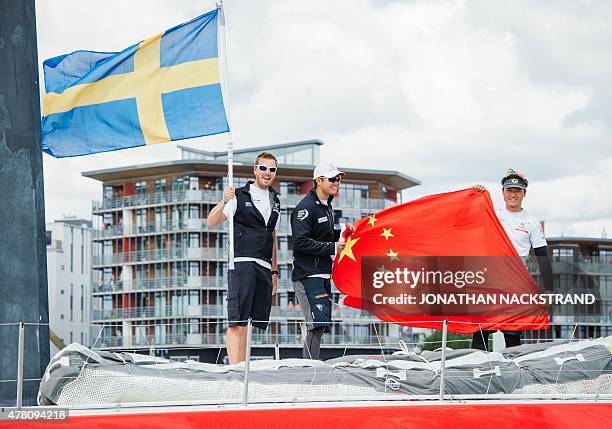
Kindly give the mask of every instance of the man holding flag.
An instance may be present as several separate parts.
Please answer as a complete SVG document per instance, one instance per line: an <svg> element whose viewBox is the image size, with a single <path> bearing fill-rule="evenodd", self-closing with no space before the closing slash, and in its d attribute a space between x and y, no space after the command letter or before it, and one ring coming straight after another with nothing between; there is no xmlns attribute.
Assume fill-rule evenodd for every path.
<svg viewBox="0 0 612 429"><path fill-rule="evenodd" d="M547 245L542 226L537 218L527 212L521 205L526 193L528 182L524 175L511 169L505 175L501 180L503 197L505 205L501 207L496 207L494 211L520 257L526 261L532 248L538 260L546 291L552 291L552 272ZM472 348L486 350L489 335L494 331L488 330L483 330L473 333ZM503 330L506 348L521 345L521 332L517 330ZM474 185L474 189L480 192L484 191L485 187L481 185Z"/></svg>
<svg viewBox="0 0 612 429"><path fill-rule="evenodd" d="M334 227L334 214L331 203L340 186L341 178L346 175L331 164L323 164L316 167L313 174L314 185L309 194L304 197L296 207L291 216L294 255L292 277L295 292L304 315L308 331L303 348L303 359L319 359L321 338L324 332L329 332L332 306L331 291L331 276L334 256L343 250L345 243L339 242L341 230Z"/></svg>
<svg viewBox="0 0 612 429"><path fill-rule="evenodd" d="M269 318L272 297L276 292L279 276L277 265L276 233L280 223L280 204L278 194L272 187L277 171L277 160L273 154L264 152L257 156L253 170L254 174L254 181L250 181L243 187L236 189L230 186L225 189L223 200L210 211L207 222L209 226L216 226L233 216L235 229L234 240L235 268L228 273L227 309L228 313L227 350L231 365L246 360L247 325L250 318L254 327L266 330Z"/></svg>

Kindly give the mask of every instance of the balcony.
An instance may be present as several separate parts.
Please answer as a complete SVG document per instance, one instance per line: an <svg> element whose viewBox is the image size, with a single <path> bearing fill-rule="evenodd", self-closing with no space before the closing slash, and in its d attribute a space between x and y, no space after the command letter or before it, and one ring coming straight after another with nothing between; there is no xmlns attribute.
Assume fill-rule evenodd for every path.
<svg viewBox="0 0 612 429"><path fill-rule="evenodd" d="M147 262L160 262L177 259L227 261L228 250L224 248L188 248L162 249L148 250L129 252L121 252L104 255L93 255L92 262L95 269L103 266L120 265L132 263ZM287 251L280 251L277 256L279 264L287 264L291 262L292 254Z"/></svg>
<svg viewBox="0 0 612 429"><path fill-rule="evenodd" d="M184 289L207 289L222 288L225 284L226 280L224 277L208 276L178 276L174 277L167 277L148 279L143 279L133 280L133 290L167 289L179 288Z"/></svg>
<svg viewBox="0 0 612 429"><path fill-rule="evenodd" d="M219 347L224 347L226 338L224 334L177 333L169 334L158 335L135 335L130 338L126 337L101 337L94 349L102 349L114 347L124 347L163 348L181 345L203 345ZM400 341L411 342L415 339L408 336L383 336L379 338L374 335L368 336L357 336L325 334L322 338L322 346L329 346L352 347L357 346L379 349L380 346L397 348ZM251 343L255 346L272 346L277 344L281 346L302 347L303 341L301 333L289 334L274 334L268 333L253 333Z"/></svg>
<svg viewBox="0 0 612 429"><path fill-rule="evenodd" d="M196 218L192 218L179 222L152 223L144 225L135 225L125 228L121 225L110 226L103 229L93 229L93 240L97 240L122 237L137 236L147 234L167 233L183 231L192 232L204 232L209 233L213 232L228 233L228 225L226 224L210 227L206 224L206 219ZM286 235L291 233L290 222L282 220L278 233Z"/></svg>
<svg viewBox="0 0 612 429"><path fill-rule="evenodd" d="M173 305L146 307L133 307L98 310L93 310L93 320L97 321L112 320L114 321L128 319L178 317L216 317L220 318L224 317L225 305Z"/></svg>
<svg viewBox="0 0 612 429"><path fill-rule="evenodd" d="M180 202L204 202L211 203L221 201L224 192L220 191L192 190L184 190L182 191L156 192L145 194L120 197L106 198L101 201L94 201L92 206L94 213L110 209L125 208L175 203Z"/></svg>
<svg viewBox="0 0 612 429"><path fill-rule="evenodd" d="M188 202L199 203L206 203L210 204L219 202L223 197L223 191L197 190L186 190L188 191L160 192L122 197L106 198L101 201L92 201L92 207L94 214L115 209L140 207ZM348 198L340 196L334 202L334 208L339 209L356 209L369 212L377 211L394 206L396 202L389 200L378 198ZM281 206L286 207L294 207L305 196L296 194L280 195Z"/></svg>
<svg viewBox="0 0 612 429"><path fill-rule="evenodd" d="M612 259L608 258L601 258L597 257L587 258L582 257L576 260L572 257L553 257L551 261L553 274L593 275L612 274ZM527 263L528 269L531 274L540 275L538 263L536 258L530 257Z"/></svg>
<svg viewBox="0 0 612 429"><path fill-rule="evenodd" d="M93 283L92 288L93 293L115 292L119 292L123 291L123 281L119 280L110 280L112 281L96 282Z"/></svg>
<svg viewBox="0 0 612 429"><path fill-rule="evenodd" d="M94 346L97 348L105 348L118 347L122 347L124 343L124 336L101 336L97 341L97 342Z"/></svg>
<svg viewBox="0 0 612 429"><path fill-rule="evenodd" d="M176 248L172 249L162 249L148 250L129 252L121 252L104 255L97 255L93 256L93 265L112 265L130 263L142 262L161 261L175 259L210 259L215 260L224 259L228 256L222 249L216 248Z"/></svg>
<svg viewBox="0 0 612 429"><path fill-rule="evenodd" d="M225 302L221 304L213 304L173 305L142 307L133 307L98 310L93 310L93 320L100 321L114 321L126 319L151 318L178 317L204 317L227 318ZM336 307L332 313L332 320L345 319L356 319L371 320L375 318L368 313L347 307ZM272 306L270 317L271 319L280 319L303 320L303 315L302 310L298 307L290 307Z"/></svg>
<svg viewBox="0 0 612 429"><path fill-rule="evenodd" d="M227 277L223 276L175 276L171 277L147 278L132 280L130 289L124 288L124 282L121 280L98 282L93 282L93 294L135 292L154 290L193 289L209 290L210 289L227 290ZM293 282L289 279L281 279L278 285L278 291L293 291Z"/></svg>

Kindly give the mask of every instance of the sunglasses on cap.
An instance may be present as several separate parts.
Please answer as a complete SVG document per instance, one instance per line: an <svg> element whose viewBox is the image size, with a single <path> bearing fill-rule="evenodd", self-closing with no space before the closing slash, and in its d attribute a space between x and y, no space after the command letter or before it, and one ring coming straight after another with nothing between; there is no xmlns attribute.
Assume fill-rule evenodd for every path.
<svg viewBox="0 0 612 429"><path fill-rule="evenodd" d="M337 176L330 178L323 176L322 176L319 178L325 179L331 183L340 182L342 179L341 175L337 175Z"/></svg>
<svg viewBox="0 0 612 429"><path fill-rule="evenodd" d="M277 167L269 167L262 165L257 165L256 167L261 171L263 172L270 171L270 173L276 173L277 169Z"/></svg>

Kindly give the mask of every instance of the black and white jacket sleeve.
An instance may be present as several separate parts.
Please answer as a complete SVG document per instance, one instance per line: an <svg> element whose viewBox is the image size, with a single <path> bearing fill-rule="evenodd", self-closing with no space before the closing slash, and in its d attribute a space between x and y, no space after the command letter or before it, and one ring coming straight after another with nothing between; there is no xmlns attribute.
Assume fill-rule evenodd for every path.
<svg viewBox="0 0 612 429"><path fill-rule="evenodd" d="M335 243L332 241L320 241L323 237L317 237L317 218L314 212L314 208L308 207L300 207L295 209L291 216L291 221L293 240L293 249L304 254L317 255L335 255ZM339 234L334 231L334 237Z"/></svg>

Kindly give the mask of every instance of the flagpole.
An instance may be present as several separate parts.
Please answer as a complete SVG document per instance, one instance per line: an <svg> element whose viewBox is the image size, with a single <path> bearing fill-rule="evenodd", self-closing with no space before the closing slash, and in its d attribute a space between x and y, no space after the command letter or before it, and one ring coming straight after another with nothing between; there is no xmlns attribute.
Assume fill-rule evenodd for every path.
<svg viewBox="0 0 612 429"><path fill-rule="evenodd" d="M224 75L224 84L226 100L225 104L227 113L227 118L229 126L227 147L228 171L228 186L233 186L233 142L231 132L231 126L229 101L228 74L226 37L225 26L225 17L223 5L223 1L219 0L218 7L220 11L221 43L223 63L225 72ZM229 247L228 256L228 266L229 270L234 270L234 223L233 214L231 214L228 219L228 243Z"/></svg>

